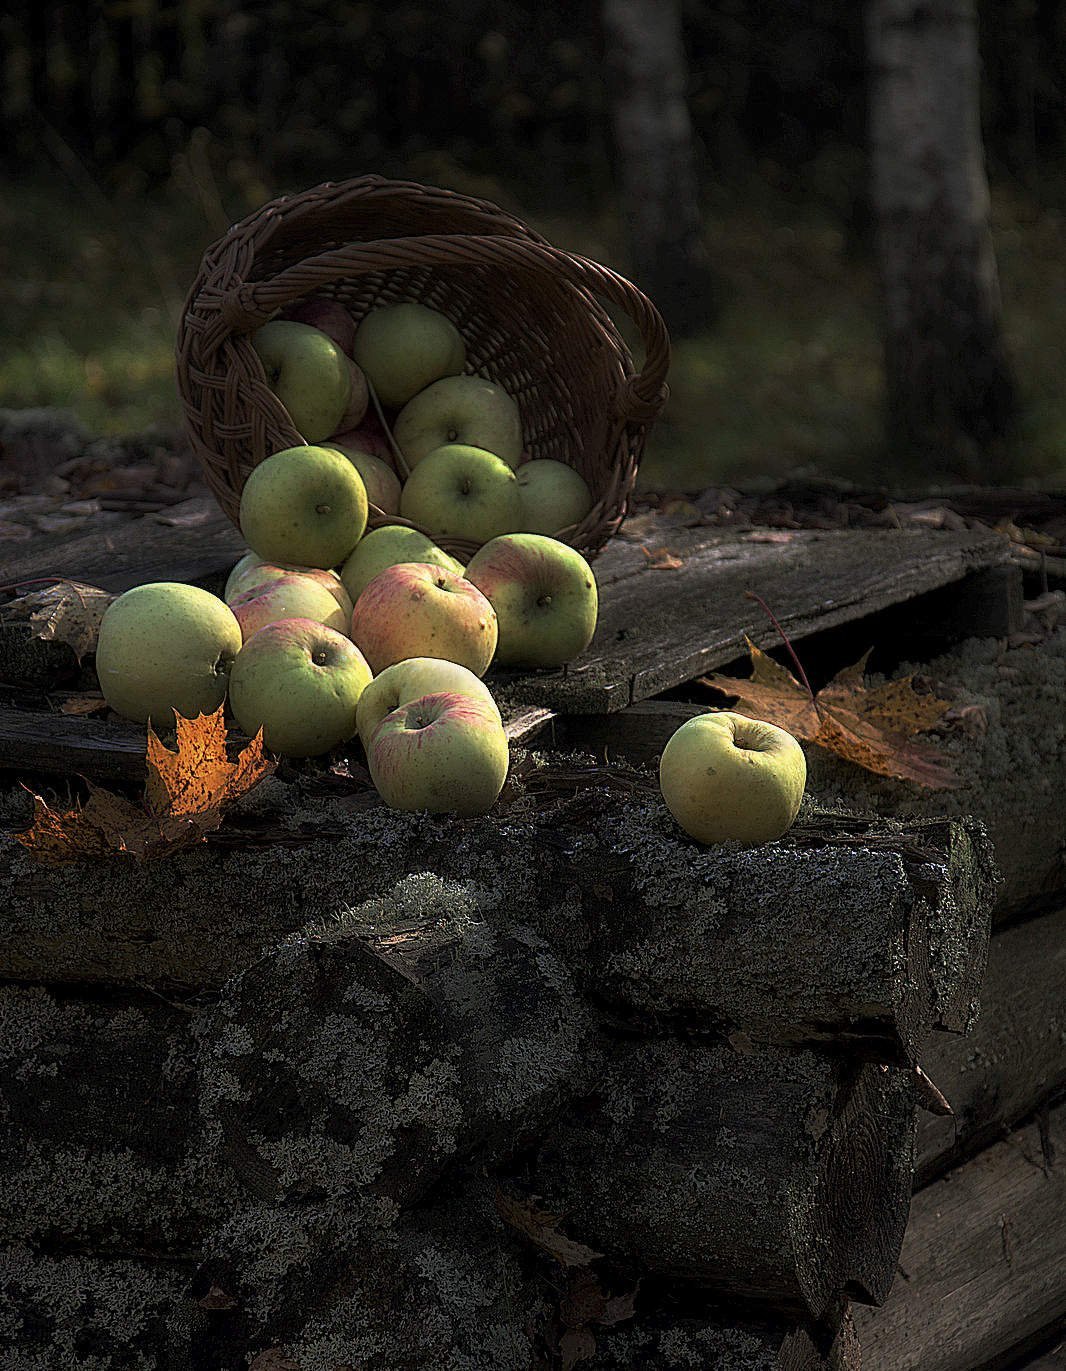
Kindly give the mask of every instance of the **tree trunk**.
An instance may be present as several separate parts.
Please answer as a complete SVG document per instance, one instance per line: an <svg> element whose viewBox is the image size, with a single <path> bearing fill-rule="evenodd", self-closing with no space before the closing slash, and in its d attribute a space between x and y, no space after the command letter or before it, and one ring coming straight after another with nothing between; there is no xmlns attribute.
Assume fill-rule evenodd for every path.
<svg viewBox="0 0 1066 1371"><path fill-rule="evenodd" d="M617 180L623 201L634 279L655 301L674 333L693 334L707 325L711 308L710 274L702 241L691 121L686 103L687 76L678 0L603 0L602 17Z"/></svg>
<svg viewBox="0 0 1066 1371"><path fill-rule="evenodd" d="M886 312L886 364L890 439L907 453L938 468L981 478L994 474L996 443L1010 435L1018 411L1015 389L1001 331L999 285L989 226L989 201L979 117L979 65L974 0L869 0L867 16L872 167L879 264Z"/></svg>

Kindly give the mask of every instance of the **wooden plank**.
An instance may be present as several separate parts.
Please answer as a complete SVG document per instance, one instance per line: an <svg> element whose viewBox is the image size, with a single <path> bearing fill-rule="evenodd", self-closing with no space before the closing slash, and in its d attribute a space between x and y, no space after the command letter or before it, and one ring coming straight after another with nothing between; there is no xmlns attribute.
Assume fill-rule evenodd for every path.
<svg viewBox="0 0 1066 1371"><path fill-rule="evenodd" d="M924 1185L963 1156L998 1138L1066 1083L1066 908L999 933L992 939L979 1019L967 1037L955 1038L939 1034L929 1042L921 1064L952 1106L955 1118L920 1115L916 1161L916 1182Z"/></svg>
<svg viewBox="0 0 1066 1371"><path fill-rule="evenodd" d="M969 1371L1010 1365L1015 1349L1031 1346L1042 1330L1052 1333L1066 1309L1066 1107L1061 1106L1051 1114L1044 1129L1037 1123L1020 1130L915 1195L900 1261L900 1272L883 1310L855 1310L864 1364L899 1371Z"/></svg>
<svg viewBox="0 0 1066 1371"><path fill-rule="evenodd" d="M1019 1367L1017 1371L1066 1371L1066 1340L1060 1340L1055 1347L1049 1349L1036 1357L1036 1359L1025 1363L1024 1367Z"/></svg>
<svg viewBox="0 0 1066 1371"><path fill-rule="evenodd" d="M49 576L71 578L117 592L154 580L197 580L228 570L246 549L240 534L211 499L207 497L186 503L176 510L96 527L90 525L71 533L37 536L0 554L0 587ZM180 526L165 522L167 518L181 518Z"/></svg>
<svg viewBox="0 0 1066 1371"><path fill-rule="evenodd" d="M143 780L145 773L146 727L121 719L106 719L0 707L0 767L20 772L74 774L94 780L136 782Z"/></svg>
<svg viewBox="0 0 1066 1371"><path fill-rule="evenodd" d="M1007 561L1009 545L998 535L987 532L878 531L792 531L787 542L757 541L754 535L730 530L683 529L673 533L668 547L683 563L677 570L657 570L640 547L618 538L595 563L601 589L601 616L593 643L577 661L558 671L518 674L502 681L504 699L576 713L610 713L690 680L743 654L744 633L764 648L780 643L764 612L746 596L754 590L770 605L792 640L864 617Z"/></svg>

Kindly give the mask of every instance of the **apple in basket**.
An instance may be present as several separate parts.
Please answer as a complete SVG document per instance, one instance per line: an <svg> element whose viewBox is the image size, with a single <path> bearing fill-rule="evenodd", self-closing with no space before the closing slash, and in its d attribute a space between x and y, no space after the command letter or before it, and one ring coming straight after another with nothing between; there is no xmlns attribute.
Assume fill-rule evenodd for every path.
<svg viewBox="0 0 1066 1371"><path fill-rule="evenodd" d="M343 454L354 466L363 480L369 503L385 514L398 514L400 509L401 483L394 470L387 462L354 444L333 436L322 445Z"/></svg>
<svg viewBox="0 0 1066 1371"><path fill-rule="evenodd" d="M356 333L352 355L369 379L382 405L399 408L434 381L462 372L466 359L466 348L456 327L441 313L418 303L407 302L375 308L360 322Z"/></svg>
<svg viewBox="0 0 1066 1371"><path fill-rule="evenodd" d="M414 657L434 657L460 663L479 677L488 669L497 645L497 617L490 603L472 583L453 572L430 564L402 563L387 568L372 579L354 604L350 637L362 651L375 674L397 662Z"/></svg>
<svg viewBox="0 0 1066 1371"><path fill-rule="evenodd" d="M352 399L353 365L333 340L318 329L302 323L281 319L268 322L251 335L251 342L263 365L268 384L284 405L295 427L306 443L316 443L341 428Z"/></svg>
<svg viewBox="0 0 1066 1371"><path fill-rule="evenodd" d="M772 724L727 711L714 711L686 721L669 739L660 759L660 788L667 807L685 832L705 844L734 840L751 844L765 843L780 837L790 828L798 813L806 782L806 760L800 744L784 730Z"/></svg>
<svg viewBox="0 0 1066 1371"><path fill-rule="evenodd" d="M589 513L593 503L591 491L581 474L565 463L547 459L528 460L519 466L516 474L520 492L522 512L522 531L554 536L560 531L580 522Z"/></svg>
<svg viewBox="0 0 1066 1371"><path fill-rule="evenodd" d="M464 575L483 592L497 613L499 638L496 659L501 665L547 668L565 665L587 647L595 632L598 610L598 593L595 577L586 559L575 549L555 539L539 534L516 533L498 537L486 543L472 558Z"/></svg>
<svg viewBox="0 0 1066 1371"><path fill-rule="evenodd" d="M356 733L356 711L360 697L371 679L371 671L361 652L344 635L312 619L290 618L266 625L241 647L230 673L229 704L240 728L252 736L262 727L264 745L273 752L295 757L317 756L350 739Z"/></svg>
<svg viewBox="0 0 1066 1371"><path fill-rule="evenodd" d="M320 446L297 446L269 456L250 472L240 497L239 520L241 531L250 549L268 561L330 569L344 561L365 531L368 509L366 489L355 467L339 452Z"/></svg>
<svg viewBox="0 0 1066 1371"><path fill-rule="evenodd" d="M513 468L519 464L523 449L521 417L518 406L502 387L479 376L465 375L446 377L431 384L408 401L396 418L393 435L409 466L413 469L430 453L443 446L457 444L486 450Z"/></svg>
<svg viewBox="0 0 1066 1371"><path fill-rule="evenodd" d="M354 603L372 579L387 567L403 563L426 563L443 568L461 576L465 573L462 563L442 550L429 537L415 529L399 524L385 525L365 534L341 568L340 574L343 585Z"/></svg>
<svg viewBox="0 0 1066 1371"><path fill-rule="evenodd" d="M349 311L338 301L322 296L315 296L295 303L282 311L283 319L302 323L315 328L327 335L347 356L351 357L356 328L355 320Z"/></svg>
<svg viewBox="0 0 1066 1371"><path fill-rule="evenodd" d="M514 470L491 452L476 447L454 444L444 446L426 456L414 469L404 485L401 497L401 513L404 518L427 529L434 537L460 539L480 543L520 528L522 517L520 490Z"/></svg>

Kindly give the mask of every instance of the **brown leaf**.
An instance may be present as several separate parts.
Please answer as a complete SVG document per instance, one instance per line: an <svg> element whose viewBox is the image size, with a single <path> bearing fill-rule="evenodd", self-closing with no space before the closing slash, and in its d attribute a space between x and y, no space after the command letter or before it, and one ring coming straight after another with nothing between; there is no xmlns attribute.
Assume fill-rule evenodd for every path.
<svg viewBox="0 0 1066 1371"><path fill-rule="evenodd" d="M700 682L737 699L733 708L747 716L774 723L802 741L818 745L874 773L913 782L930 789L952 788L961 783L931 743L914 740L914 735L929 730L945 718L952 706L932 693L917 693L913 676L867 689L864 673L869 651L860 661L842 670L812 700L805 687L786 669L746 639L752 662L752 675L746 681L717 674L702 678Z"/></svg>
<svg viewBox="0 0 1066 1371"><path fill-rule="evenodd" d="M106 711L108 707L102 693L85 692L66 696L60 703L60 712L67 715L86 715L99 712Z"/></svg>
<svg viewBox="0 0 1066 1371"><path fill-rule="evenodd" d="M498 1187L495 1193L495 1207L502 1220L565 1267L583 1267L603 1255L558 1231L559 1216L538 1209L532 1202L508 1194Z"/></svg>
<svg viewBox="0 0 1066 1371"><path fill-rule="evenodd" d="M650 549L641 544L641 550L647 559L647 569L671 570L680 568L684 565L683 560L666 547Z"/></svg>
<svg viewBox="0 0 1066 1371"><path fill-rule="evenodd" d="M201 1307L213 1311L227 1311L236 1307L238 1302L235 1297L229 1294L217 1285L213 1284L205 1295L197 1300L197 1304Z"/></svg>
<svg viewBox="0 0 1066 1371"><path fill-rule="evenodd" d="M90 785L90 794L85 804L66 812L56 812L38 795L31 792L34 804L34 819L29 829L15 835L16 839L39 860L53 864L108 856L120 851L142 853L154 830L145 813L130 802L105 790Z"/></svg>
<svg viewBox="0 0 1066 1371"><path fill-rule="evenodd" d="M38 638L64 643L70 646L78 660L95 649L101 620L114 595L97 587L73 581L61 579L49 586L25 594L7 604L4 613L19 618L28 618Z"/></svg>
<svg viewBox="0 0 1066 1371"><path fill-rule="evenodd" d="M797 530L777 529L775 530L756 530L743 534L740 541L751 543L776 544L786 544L796 540Z"/></svg>

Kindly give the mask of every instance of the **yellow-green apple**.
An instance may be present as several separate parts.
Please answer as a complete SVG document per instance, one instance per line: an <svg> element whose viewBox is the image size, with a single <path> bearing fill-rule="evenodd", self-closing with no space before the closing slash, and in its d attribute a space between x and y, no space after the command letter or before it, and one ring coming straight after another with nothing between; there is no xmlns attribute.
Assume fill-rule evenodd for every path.
<svg viewBox="0 0 1066 1371"><path fill-rule="evenodd" d="M497 537L480 548L470 562L464 575L484 593L498 614L499 630L497 660L502 666L557 667L569 662L587 647L595 631L598 608L597 584L592 569L579 552L563 543L544 535L520 533Z"/></svg>
<svg viewBox="0 0 1066 1371"><path fill-rule="evenodd" d="M400 509L403 517L429 530L434 536L460 539L483 543L499 535L520 529L522 520L521 497L515 472L491 452L475 447L453 444L444 446L425 457L411 473L402 489Z"/></svg>
<svg viewBox="0 0 1066 1371"><path fill-rule="evenodd" d="M178 582L154 582L135 587L118 596L106 609L101 623L96 654L96 669L102 691L109 706L124 717L143 723L150 718L157 728L173 727L175 711L187 718L216 711L225 698L231 666L241 647L241 628L231 609L219 598L202 589Z"/></svg>
<svg viewBox="0 0 1066 1371"><path fill-rule="evenodd" d="M340 573L342 582L354 604L368 584L380 571L400 563L427 563L450 571L461 576L464 572L463 564L442 550L420 531L403 525L385 525L366 534L359 542L342 567Z"/></svg>
<svg viewBox="0 0 1066 1371"><path fill-rule="evenodd" d="M481 677L491 663L497 640L497 617L490 603L478 589L461 576L432 564L402 563L388 567L372 579L355 602L350 637L362 651L375 675L394 663L413 657L434 657L456 662Z"/></svg>
<svg viewBox="0 0 1066 1371"><path fill-rule="evenodd" d="M518 406L502 387L479 376L448 376L431 384L414 396L399 413L394 424L393 435L409 466L414 468L430 453L442 446L456 444L476 447L489 451L513 468L517 466L522 452L521 420Z"/></svg>
<svg viewBox="0 0 1066 1371"><path fill-rule="evenodd" d="M667 807L685 832L705 844L734 840L750 844L766 843L783 835L795 821L806 784L806 763L802 748L790 734L775 725L727 711L708 713L686 721L669 739L660 759L660 788Z"/></svg>
<svg viewBox="0 0 1066 1371"><path fill-rule="evenodd" d="M431 694L402 705L384 717L371 736L366 752L372 781L387 804L394 809L471 816L487 813L495 802L506 779L509 760L507 738L496 711L485 702L460 693L445 692Z"/></svg>
<svg viewBox="0 0 1066 1371"><path fill-rule="evenodd" d="M369 393L366 378L360 367L350 359L346 359L349 372L350 387L348 404L337 426L340 431L349 430L358 426L366 415L369 399Z"/></svg>
<svg viewBox="0 0 1066 1371"><path fill-rule="evenodd" d="M380 458L367 451L340 441L334 437L324 445L340 452L355 466L363 480L369 503L384 514L399 514L401 483L392 467Z"/></svg>
<svg viewBox="0 0 1066 1371"><path fill-rule="evenodd" d="M229 697L230 706L240 728L252 736L262 727L264 746L275 752L292 757L317 756L350 739L356 733L356 711L360 696L371 679L371 671L361 652L341 633L309 618L290 618L267 625L247 641L238 654L231 671Z"/></svg>
<svg viewBox="0 0 1066 1371"><path fill-rule="evenodd" d="M316 443L338 429L347 410L351 396L351 363L334 341L318 329L302 323L278 319L265 324L251 336L252 345L262 361L268 384L284 405L295 427L307 443Z"/></svg>
<svg viewBox="0 0 1066 1371"><path fill-rule="evenodd" d="M349 311L338 301L325 297L317 296L297 302L283 310L283 319L302 323L318 329L332 339L343 352L351 357L356 328L355 320Z"/></svg>
<svg viewBox="0 0 1066 1371"><path fill-rule="evenodd" d="M444 693L465 695L482 701L494 709L499 720L499 711L488 688L480 678L460 664L439 658L415 657L395 663L377 675L361 696L357 712L357 725L360 737L366 748L376 727L386 715L396 708L431 694Z"/></svg>
<svg viewBox="0 0 1066 1371"><path fill-rule="evenodd" d="M366 373L383 405L401 407L417 393L438 379L460 373L465 363L465 345L455 326L441 313L417 303L401 303L376 308L364 318L357 329L352 355Z"/></svg>
<svg viewBox="0 0 1066 1371"><path fill-rule="evenodd" d="M518 467L516 475L521 494L523 531L552 535L579 522L588 514L593 502L591 492L585 480L575 469L564 463L552 460L542 459L528 461Z"/></svg>
<svg viewBox="0 0 1066 1371"><path fill-rule="evenodd" d="M351 610L346 611L329 589L310 577L297 573L290 573L254 586L234 596L229 604L241 627L243 641L247 643L250 638L268 624L284 619L298 618L314 620L345 634L350 624Z"/></svg>
<svg viewBox="0 0 1066 1371"><path fill-rule="evenodd" d="M249 553L238 562L228 578L222 598L230 605L236 596L252 589L294 574L309 579L326 588L349 618L354 602L342 584L337 572L322 568L264 562L253 553Z"/></svg>
<svg viewBox="0 0 1066 1371"><path fill-rule="evenodd" d="M341 453L321 446L297 446L271 455L251 471L241 494L239 517L241 531L250 548L267 561L323 568L335 567L349 555L365 530L368 508L366 491L357 469Z"/></svg>

